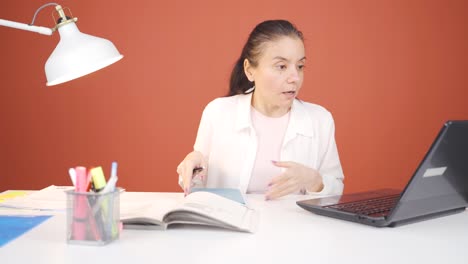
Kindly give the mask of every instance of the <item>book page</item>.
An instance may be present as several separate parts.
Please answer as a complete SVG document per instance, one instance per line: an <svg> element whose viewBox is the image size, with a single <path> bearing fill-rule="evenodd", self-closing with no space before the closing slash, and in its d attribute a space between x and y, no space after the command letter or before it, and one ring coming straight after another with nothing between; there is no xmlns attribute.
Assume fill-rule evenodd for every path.
<svg viewBox="0 0 468 264"><path fill-rule="evenodd" d="M199 191L206 192L210 192L218 195L223 197L237 202L245 205L246 203L244 197L240 191L239 189L229 188L192 188L190 193L197 192L201 192Z"/></svg>
<svg viewBox="0 0 468 264"><path fill-rule="evenodd" d="M212 193L204 192L194 192L187 196L182 204L174 210L169 213L167 219L174 223L188 223L197 224L212 225L234 229L252 232L256 225L256 220L253 216L255 211L237 202L224 198Z"/></svg>
<svg viewBox="0 0 468 264"><path fill-rule="evenodd" d="M142 224L140 225L149 224L161 224L165 214L172 209L179 203L181 199L173 198L169 198L145 196L144 193L141 194L127 193L122 196L120 203L120 217L121 221L125 224Z"/></svg>

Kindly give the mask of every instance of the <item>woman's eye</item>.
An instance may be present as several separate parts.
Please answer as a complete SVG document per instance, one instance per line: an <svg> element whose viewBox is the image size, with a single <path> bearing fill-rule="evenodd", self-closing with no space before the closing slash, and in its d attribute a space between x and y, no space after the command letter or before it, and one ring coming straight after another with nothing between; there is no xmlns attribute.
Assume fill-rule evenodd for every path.
<svg viewBox="0 0 468 264"><path fill-rule="evenodd" d="M286 65L277 65L277 68L281 70L282 70L286 69Z"/></svg>
<svg viewBox="0 0 468 264"><path fill-rule="evenodd" d="M298 69L301 70L303 70L305 67L305 65L298 65Z"/></svg>

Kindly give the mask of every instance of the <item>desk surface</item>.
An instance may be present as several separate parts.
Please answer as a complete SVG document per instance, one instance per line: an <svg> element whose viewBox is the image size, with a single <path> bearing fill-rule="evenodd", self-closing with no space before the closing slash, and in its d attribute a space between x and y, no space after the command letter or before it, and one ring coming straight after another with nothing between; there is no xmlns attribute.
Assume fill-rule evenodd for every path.
<svg viewBox="0 0 468 264"><path fill-rule="evenodd" d="M189 226L175 227L165 231L131 230L123 230L119 240L103 247L72 245L66 244L66 221L64 213L60 213L19 238L0 248L0 262L37 264L42 263L87 263L186 263L366 263L447 263L454 264L468 262L468 212L425 221L396 228L377 228L315 215L296 206L295 201L307 198L307 196L293 196L273 201L264 201L262 195L247 195L247 203L260 211L260 221L258 230L255 234L241 233L219 229ZM179 193L145 193L153 197L183 195Z"/></svg>

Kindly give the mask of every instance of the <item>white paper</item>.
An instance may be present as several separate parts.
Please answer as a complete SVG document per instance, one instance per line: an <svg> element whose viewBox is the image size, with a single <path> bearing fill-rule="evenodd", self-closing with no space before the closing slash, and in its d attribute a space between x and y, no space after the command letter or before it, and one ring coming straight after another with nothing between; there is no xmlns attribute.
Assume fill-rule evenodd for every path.
<svg viewBox="0 0 468 264"><path fill-rule="evenodd" d="M12 208L19 209L42 210L66 210L66 196L65 191L72 190L75 188L71 186L58 186L52 185L41 190L33 192L29 195L12 198L0 203L0 207Z"/></svg>

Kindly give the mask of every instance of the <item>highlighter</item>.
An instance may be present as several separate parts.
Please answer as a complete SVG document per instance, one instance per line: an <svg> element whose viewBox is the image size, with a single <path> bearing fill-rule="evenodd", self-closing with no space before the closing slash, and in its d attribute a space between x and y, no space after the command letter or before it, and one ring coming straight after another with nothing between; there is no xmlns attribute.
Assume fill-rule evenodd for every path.
<svg viewBox="0 0 468 264"><path fill-rule="evenodd" d="M98 166L100 167L95 167L90 170L93 185L94 189L95 192L99 192L105 188L106 184L106 182L102 168L102 167Z"/></svg>
<svg viewBox="0 0 468 264"><path fill-rule="evenodd" d="M69 175L73 185L73 187L74 185L76 190L76 173L75 168L70 168L69 171Z"/></svg>
<svg viewBox="0 0 468 264"><path fill-rule="evenodd" d="M75 191L78 192L86 192L87 181L86 168L82 166L79 166L75 168L75 184Z"/></svg>
<svg viewBox="0 0 468 264"><path fill-rule="evenodd" d="M89 202L87 198L85 193L87 188L88 181L87 177L86 168L82 166L78 166L74 169L76 176L75 182L76 180L75 190L78 194L74 194L73 211L73 215L72 232L71 237L75 240L87 240L87 220L89 217ZM96 240L99 238L99 234L96 233L96 227L91 222L91 227Z"/></svg>

